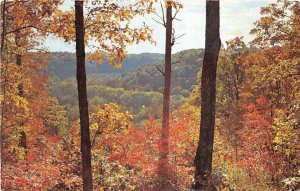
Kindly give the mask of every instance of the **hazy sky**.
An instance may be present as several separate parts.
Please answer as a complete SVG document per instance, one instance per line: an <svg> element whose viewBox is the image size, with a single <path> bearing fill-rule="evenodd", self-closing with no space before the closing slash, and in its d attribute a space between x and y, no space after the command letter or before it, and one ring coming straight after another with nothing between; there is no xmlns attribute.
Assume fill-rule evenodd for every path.
<svg viewBox="0 0 300 191"><path fill-rule="evenodd" d="M260 7L268 5L272 0L220 0L220 6L221 26L220 30L222 43L237 36L244 36L246 42L250 41L253 37L249 33L253 27L253 23L260 18L259 11L260 13ZM174 27L177 35L185 34L182 38L178 39L177 43L173 48L173 53L186 49L197 48L204 48L205 30L205 0L181 0L184 6L182 10L179 11L178 18L182 21L174 21ZM128 46L127 51L130 53L140 53L145 52L164 53L165 30L163 26L153 21L152 18L157 18L154 16L149 16L148 14L147 18L139 18L134 25L140 24L140 21L144 20L149 27L153 30L154 39L157 43L157 45L146 43L141 43L137 45ZM46 38L44 46L48 48L51 51L62 51L75 52L75 44L68 44L61 40L52 36ZM73 0L65 0L64 8L67 9L73 4ZM160 15L161 11L158 5L157 11ZM87 48L87 52L92 51Z"/></svg>

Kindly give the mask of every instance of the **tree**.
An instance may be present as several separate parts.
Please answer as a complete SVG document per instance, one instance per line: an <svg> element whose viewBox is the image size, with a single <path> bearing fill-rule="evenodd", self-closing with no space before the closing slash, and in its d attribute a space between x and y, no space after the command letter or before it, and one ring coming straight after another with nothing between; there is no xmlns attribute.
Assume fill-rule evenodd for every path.
<svg viewBox="0 0 300 191"><path fill-rule="evenodd" d="M172 38L172 6L170 2L171 1L167 1L166 6L166 21L165 25L166 31L165 54L165 60L164 79L163 102L162 125L161 135L161 139L160 158L158 166L158 171L159 179L163 182L162 189L167 187L166 186L167 180L163 181L165 179L168 178L169 169L168 168L169 164L169 160L168 156L169 152L169 128L170 106L170 99L171 77L171 60Z"/></svg>
<svg viewBox="0 0 300 191"><path fill-rule="evenodd" d="M173 20L176 18L177 14L182 7L182 4L171 0L167 0L165 4L166 10L166 17L165 17L163 5L161 4L162 13L162 17L158 16L162 21L161 22L154 20L165 27L166 31L165 52L165 57L164 72L157 66L156 67L164 77L163 98L162 124L161 136L160 151L160 158L158 166L158 174L159 178L162 182L162 190L169 189L168 182L168 176L170 175L169 168L169 160L168 156L169 152L169 137L170 115L170 101L171 91L172 57L172 47L175 43L176 39L181 37L175 37L175 30L173 27ZM177 10L173 16L172 12L173 7Z"/></svg>
<svg viewBox="0 0 300 191"><path fill-rule="evenodd" d="M130 28L129 23L133 18L133 16L146 14L152 12L152 0L143 1L141 0L136 2L134 6L128 5L120 6L114 2L104 1L92 1L92 6L86 6L88 11L87 18L84 22L83 8L84 2L79 0L75 2L75 35L73 30L74 24L67 25L70 19L65 19L65 30L61 30L57 35L63 37L67 41L76 40L77 68L77 75L78 93L80 113L81 139L82 165L83 190L92 190L91 156L91 148L89 128L89 122L88 107L86 87L85 54L85 45L90 40L88 39L95 40L100 46L92 46L97 50L92 54L87 58L91 61L96 59L99 64L102 62L102 54L103 50L107 51L107 59L117 68L121 68L121 62L125 57L125 49L127 44L138 43L141 41L152 40L150 29L146 25L142 28ZM70 12L62 14L62 17L67 18L71 16Z"/></svg>
<svg viewBox="0 0 300 191"><path fill-rule="evenodd" d="M75 16L76 38L76 47L77 69L77 75L76 73L77 79L78 96L79 106L80 122L81 136L81 148L82 168L83 190L89 191L93 190L92 180L91 161L91 146L89 124L89 118L87 97L86 84L85 58L85 45L84 41L85 41L84 21L83 6L83 1L76 0L75 3Z"/></svg>
<svg viewBox="0 0 300 191"><path fill-rule="evenodd" d="M227 48L220 51L217 73L217 88L216 109L217 107L216 116L220 120L221 128L218 128L222 137L233 148L232 155L234 155L235 162L237 163L238 159L238 147L240 143L240 138L236 132L242 127L242 115L241 117L242 111L241 96L243 84L244 76L244 69L241 64L237 63L237 58L247 55L248 49L243 41L243 37L237 37L233 39L226 42Z"/></svg>
<svg viewBox="0 0 300 191"><path fill-rule="evenodd" d="M24 97L24 89L22 81L24 70L23 56L30 50L34 48L37 43L34 37L46 34L45 30L41 26L50 24L48 22L52 15L52 11L55 11L61 3L60 1L56 1L52 3L43 2L36 0L32 1L4 1L1 4L2 13L2 17L1 46L1 63L3 66L2 74L5 79L3 85L5 87L8 73L6 71L8 62L12 62L12 57L15 57L15 64L18 66L21 79L18 85L18 96ZM25 154L27 151L27 147L26 134L24 130L24 123L22 122L18 125L21 127L20 134L19 146L25 150ZM4 100L2 107L2 119L7 111L9 112L6 108ZM6 93L6 88L3 88L2 92L5 100ZM38 31L33 31L33 28L37 30ZM3 128L3 124L1 124L1 128ZM38 8L38 11L34 10Z"/></svg>
<svg viewBox="0 0 300 191"><path fill-rule="evenodd" d="M273 177L280 172L283 165L278 165L282 159L279 153L274 152L272 141L274 138L271 128L272 117L270 115L271 112L270 101L269 101L262 97L261 97L253 102L247 103L244 106L244 112L242 117L243 121L242 122L243 128L238 131L242 141L241 153L239 154L242 156L239 162L241 166L249 171L250 176L254 174L259 170L267 171L269 176L270 175Z"/></svg>
<svg viewBox="0 0 300 191"><path fill-rule="evenodd" d="M254 116L259 116L259 123L250 125L252 135L246 134L242 141L244 145L249 145L253 147L253 139L261 143L267 139L258 137L262 132L260 128L268 129L270 135L269 141L270 149L260 148L253 154L253 148L246 148L241 154L246 153L243 157L245 161L242 167L253 168L261 165L264 170L269 168L268 180L276 183L286 177L292 178L298 176L299 154L297 150L297 145L299 134L297 133L299 124L299 106L299 66L299 41L300 37L299 30L299 14L300 6L299 2L295 1L278 0L277 3L273 3L261 9L261 18L255 23L255 27L250 32L257 37L250 43L258 48L253 51L250 55L243 56L237 59L240 65L245 68L245 81L243 89L244 104L250 107L255 100L259 100L261 96L266 100L264 105L269 104L269 109L262 114L257 115L255 109L244 109L244 116L247 118L251 117L254 122ZM247 133L247 124L244 124L240 134ZM263 126L263 117L269 119L269 124ZM277 169L274 171L274 163ZM258 104L253 104L257 107ZM246 139L245 137L251 137Z"/></svg>
<svg viewBox="0 0 300 191"><path fill-rule="evenodd" d="M1 125L2 151L3 165L13 158L17 158L18 163L28 159L24 155L26 155L31 147L27 140L31 138L31 122L32 118L40 118L39 113L41 110L34 111L35 103L32 94L36 94L39 99L42 94L49 96L44 94L48 89L40 86L40 91L34 92L37 88L33 88L28 85L37 78L41 77L41 84L44 85L43 77L36 74L36 67L46 63L43 61L31 68L33 60L30 50L36 49L37 42L36 37L42 36L52 31L49 29L52 12L56 11L62 2L58 0L54 2L45 2L38 0L32 1L5 1L1 2L2 17L1 20L2 24L1 37L1 73L3 80L1 78L1 93L3 96L3 100L1 100ZM35 127L37 132L43 128L42 127ZM14 153L21 157L14 157ZM16 67L11 66L13 62Z"/></svg>
<svg viewBox="0 0 300 191"><path fill-rule="evenodd" d="M20 71L20 67L14 63L8 63L6 71L8 75L6 79L6 104L5 102L6 112L4 113L3 130L1 133L1 141L3 145L1 152L3 178L1 183L4 190L30 190L51 189L60 178L60 174L63 167L61 164L59 137L49 134L51 126L55 127L63 126L67 119L57 112L56 115L60 120L48 118L51 107L57 105L50 96L49 90L47 87L47 80L46 75L40 73L41 69L45 63L45 56L40 53L34 53L43 59L36 59L28 53L23 55L22 74ZM26 133L26 150L20 146L20 131ZM24 89L23 96L19 96L18 84L24 84ZM14 61L14 55L11 60Z"/></svg>
<svg viewBox="0 0 300 191"><path fill-rule="evenodd" d="M221 44L219 30L220 26L219 5L219 1L206 1L206 28L205 49L203 65L202 71L201 88L201 117L199 141L195 158L195 188L198 189L202 187L208 190L212 189L208 184L212 170L212 158L214 137L215 115L216 89L216 72L217 68L218 56Z"/></svg>
<svg viewBox="0 0 300 191"><path fill-rule="evenodd" d="M255 22L255 28L251 29L251 34L256 36L254 40L251 43L262 48L266 48L271 46L284 45L289 47L290 51L289 55L299 56L299 51L300 47L299 46L300 36L299 27L300 15L299 11L300 7L300 3L297 1L281 0L277 0L276 3L272 3L265 7L262 7L260 13L262 15L260 19Z"/></svg>
<svg viewBox="0 0 300 191"><path fill-rule="evenodd" d="M27 139L26 134L24 130L23 129L20 133L20 136L19 147L23 148L25 151L25 155L27 152ZM16 65L20 68L21 72L21 79L22 77L22 55L18 52L17 51L16 58ZM15 40L16 48L19 49L20 49L20 34L21 33L17 32L15 34ZM23 97L24 92L24 88L22 83L18 84L18 95L21 97ZM20 126L21 126L25 125L21 123Z"/></svg>

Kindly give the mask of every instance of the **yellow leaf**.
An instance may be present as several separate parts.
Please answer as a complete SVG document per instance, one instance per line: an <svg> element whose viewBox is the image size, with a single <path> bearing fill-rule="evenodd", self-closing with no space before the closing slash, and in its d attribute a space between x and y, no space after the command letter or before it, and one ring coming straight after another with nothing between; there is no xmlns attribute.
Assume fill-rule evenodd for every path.
<svg viewBox="0 0 300 191"><path fill-rule="evenodd" d="M114 66L114 68L118 69L122 68L122 67L121 63L116 63Z"/></svg>

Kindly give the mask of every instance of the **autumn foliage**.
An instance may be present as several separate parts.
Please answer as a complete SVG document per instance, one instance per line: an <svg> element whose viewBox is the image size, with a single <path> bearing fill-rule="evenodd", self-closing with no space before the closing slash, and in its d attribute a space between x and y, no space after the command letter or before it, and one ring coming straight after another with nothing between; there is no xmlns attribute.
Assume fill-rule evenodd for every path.
<svg viewBox="0 0 300 191"><path fill-rule="evenodd" d="M213 168L210 183L218 190L240 190L244 191L271 190L297 190L300 184L300 46L300 5L298 1L280 0L260 9L261 18L255 23L251 33L255 39L249 43L244 42L244 37L237 37L224 43L220 51L217 71L216 120L215 137L213 153ZM51 34L59 37L70 43L75 40L74 10L66 11L60 8L63 2L59 0L49 1L36 0L28 1L11 1L3 0L1 4L1 96L1 190L82 190L82 174L80 144L80 123L77 115L78 109L76 100L65 106L54 96L50 84L57 82L47 76L47 68L49 53L40 50L40 44L44 37ZM136 120L137 116L129 112L125 102L119 105L102 100L90 101L89 121L91 142L91 159L94 190L142 190L162 190L158 169L160 157L160 152L164 149L161 137L161 121L159 101L155 105L136 103L135 108L139 107L144 116L150 116L145 120ZM85 44L94 50L86 57L88 62L101 64L104 57L116 68L120 68L126 56L126 46L146 41L155 44L151 29L145 23L139 26L131 25L135 18L156 12L154 0L139 0L132 4L120 3L116 1L107 1L93 0L86 4ZM194 159L199 140L201 71L200 67L197 84L179 104L171 95L171 106L168 143L168 169L167 180L170 185L170 190L191 190L194 183ZM139 98L139 94L134 94L136 87L129 90L121 89L132 102ZM163 95L147 91L153 99L161 99ZM146 84L143 90L151 90L151 83ZM151 107L152 114L145 111L144 106ZM182 90L177 83L174 92ZM118 89L110 96L121 97L117 93ZM65 108L73 108L72 112ZM142 102L149 101L141 98Z"/></svg>

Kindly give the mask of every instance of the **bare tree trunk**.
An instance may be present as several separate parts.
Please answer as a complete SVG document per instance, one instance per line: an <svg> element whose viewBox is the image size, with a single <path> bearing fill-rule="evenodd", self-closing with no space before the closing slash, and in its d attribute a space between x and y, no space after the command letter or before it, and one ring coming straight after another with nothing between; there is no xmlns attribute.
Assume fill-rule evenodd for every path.
<svg viewBox="0 0 300 191"><path fill-rule="evenodd" d="M81 146L82 168L83 190L86 191L91 191L93 188L92 181L91 158L91 146L89 126L89 119L88 106L86 84L86 79L85 60L84 29L83 0L75 0L75 16L76 38L76 46L77 68L77 78L78 94L80 117L81 141Z"/></svg>
<svg viewBox="0 0 300 191"><path fill-rule="evenodd" d="M172 7L167 1L166 20L166 29L165 60L164 81L163 104L162 128L161 135L161 139L160 158L159 162L158 171L159 179L162 180L162 185L166 190L168 180L169 172L169 160L168 156L169 152L169 129L170 107L170 102L171 80L171 62L172 40Z"/></svg>
<svg viewBox="0 0 300 191"><path fill-rule="evenodd" d="M212 1L206 0L206 29L205 50L202 73L201 86L201 119L199 141L195 161L196 172L195 173L195 188L198 189L210 190L214 190L213 185L208 185L209 180L212 170L212 158L214 137L215 119L216 86L216 74L218 58L219 53L221 44L220 37L219 28L220 24L219 7L219 1Z"/></svg>

